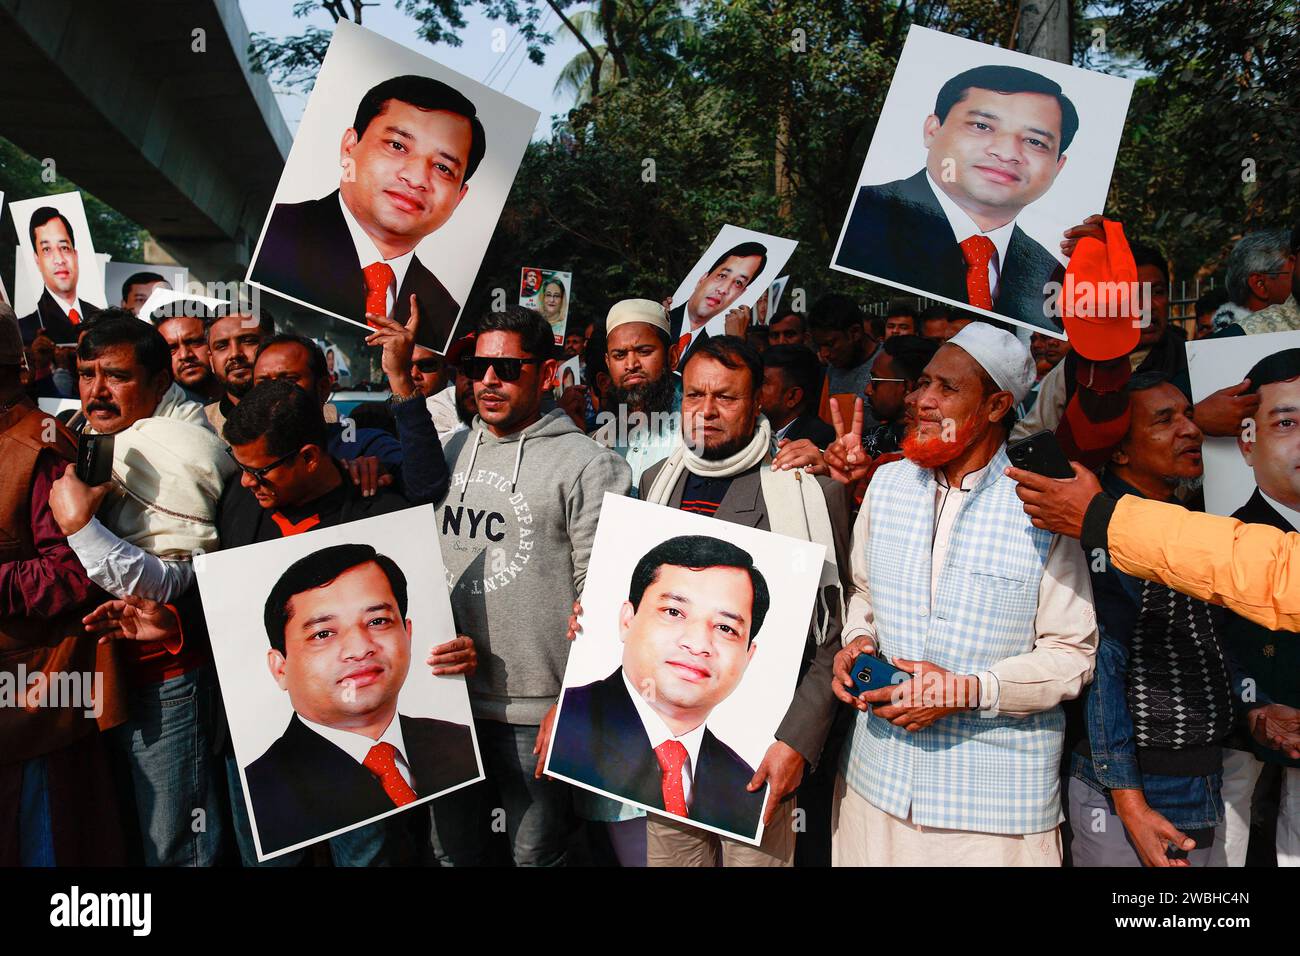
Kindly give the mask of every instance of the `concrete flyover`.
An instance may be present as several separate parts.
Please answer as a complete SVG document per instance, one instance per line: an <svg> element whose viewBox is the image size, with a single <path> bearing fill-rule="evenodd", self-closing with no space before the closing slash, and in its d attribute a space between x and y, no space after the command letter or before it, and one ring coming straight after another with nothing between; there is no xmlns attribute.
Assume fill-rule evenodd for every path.
<svg viewBox="0 0 1300 956"><path fill-rule="evenodd" d="M36 158L54 158L58 171L149 231L164 249L204 281L225 281L243 277L292 140L266 77L250 72L247 56L248 32L236 0L0 0L0 134ZM203 52L195 51L201 35Z"/></svg>

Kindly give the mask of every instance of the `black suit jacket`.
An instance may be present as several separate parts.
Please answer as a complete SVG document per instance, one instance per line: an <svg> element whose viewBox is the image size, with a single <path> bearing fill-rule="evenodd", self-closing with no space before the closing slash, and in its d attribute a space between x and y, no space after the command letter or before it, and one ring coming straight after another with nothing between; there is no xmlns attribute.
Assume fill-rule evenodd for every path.
<svg viewBox="0 0 1300 956"><path fill-rule="evenodd" d="M834 428L815 415L811 414L806 414L798 417L790 424L784 435L786 439L793 441L801 439L810 439L819 449L825 449L828 445L836 440L836 434Z"/></svg>
<svg viewBox="0 0 1300 956"><path fill-rule="evenodd" d="M87 302L79 300L84 314L80 315L83 325L79 326L71 323L48 289L43 289L42 294L38 301L36 310L18 321L24 344L30 344L43 328L56 345L75 344L85 322L98 314L101 310Z"/></svg>
<svg viewBox="0 0 1300 956"><path fill-rule="evenodd" d="M244 769L262 851L268 853L306 841L393 810L395 806L376 777L348 754L305 725L295 713L282 737ZM478 769L470 727L439 720L398 715L415 792L423 798L478 777Z"/></svg>
<svg viewBox="0 0 1300 956"><path fill-rule="evenodd" d="M548 770L647 806L663 810L662 773L633 700L629 697L620 666L609 678L584 686L565 690ZM755 771L706 728L692 776L692 802L688 819L751 838L757 834L765 793L764 789L751 793L745 789Z"/></svg>
<svg viewBox="0 0 1300 956"><path fill-rule="evenodd" d="M685 303L675 307L669 312L670 326L670 344L675 345L677 341L684 332L690 330L683 328L685 320ZM679 370L684 366L686 358L696 347L709 338L707 330L702 329L700 333L692 340L689 347L679 356L675 368Z"/></svg>
<svg viewBox="0 0 1300 956"><path fill-rule="evenodd" d="M925 168L911 177L886 184L860 187L835 265L906 285L953 301L968 302L965 261L944 212L927 181ZM1044 284L1063 280L1064 269L1052 254L1015 225L999 275L999 290L993 311L1041 328L1063 330L1057 319L1043 315Z"/></svg>
<svg viewBox="0 0 1300 956"><path fill-rule="evenodd" d="M366 289L356 249L339 204L339 194L337 190L322 199L293 204L276 204L249 279L271 289L324 310L364 322ZM416 342L441 353L446 347L461 307L416 254L411 262L395 300L393 319L404 323L410 318L409 297L414 292L419 304L421 319Z"/></svg>

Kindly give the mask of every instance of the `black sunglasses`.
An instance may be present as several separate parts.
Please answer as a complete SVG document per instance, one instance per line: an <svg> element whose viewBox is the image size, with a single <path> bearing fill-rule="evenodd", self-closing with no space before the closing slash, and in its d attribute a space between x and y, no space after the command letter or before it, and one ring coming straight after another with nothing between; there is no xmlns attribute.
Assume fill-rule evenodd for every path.
<svg viewBox="0 0 1300 956"><path fill-rule="evenodd" d="M482 381L490 366L502 382L513 382L519 380L524 364L539 364L542 359L515 357L485 357L475 356L462 360L459 368L470 380Z"/></svg>
<svg viewBox="0 0 1300 956"><path fill-rule="evenodd" d="M299 451L292 452L263 467L253 468L240 463L235 457L232 447L226 446L226 452L240 470L251 478L260 486L267 484L265 476L275 469L297 457Z"/></svg>
<svg viewBox="0 0 1300 956"><path fill-rule="evenodd" d="M424 374L435 374L441 370L443 366L443 360L439 358L426 358L413 361L413 366Z"/></svg>

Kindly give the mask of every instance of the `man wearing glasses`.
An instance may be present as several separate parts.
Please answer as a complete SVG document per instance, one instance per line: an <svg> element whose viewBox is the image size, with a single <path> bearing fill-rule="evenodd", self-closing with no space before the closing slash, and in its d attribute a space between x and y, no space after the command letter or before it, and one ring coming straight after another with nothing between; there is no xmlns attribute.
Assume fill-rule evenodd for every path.
<svg viewBox="0 0 1300 956"><path fill-rule="evenodd" d="M478 412L469 430L456 433L446 445L452 473L451 489L436 510L456 625L484 650L484 666L467 679L486 781L438 799L432 807L438 842L455 866L489 863L492 847L484 831L495 807L504 808L506 829L516 865L557 865L564 861L572 815L570 787L542 776L550 728L568 654L568 618L583 584L604 493L628 494L631 470L623 458L584 435L561 408L542 413L543 386L556 374L552 329L539 313L516 306L483 316L471 355L457 360L458 370L471 379Z"/></svg>

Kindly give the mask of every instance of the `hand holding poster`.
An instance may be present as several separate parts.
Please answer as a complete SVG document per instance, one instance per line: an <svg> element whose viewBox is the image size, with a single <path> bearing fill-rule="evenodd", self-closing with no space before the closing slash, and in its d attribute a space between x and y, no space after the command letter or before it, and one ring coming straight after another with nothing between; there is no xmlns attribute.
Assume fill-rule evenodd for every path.
<svg viewBox="0 0 1300 956"><path fill-rule="evenodd" d="M400 45L344 20L338 24L309 100L248 273L248 282L363 327L368 314L382 314L405 324L412 294L418 299L421 317L417 343L440 353L447 348L538 116L537 112Z"/></svg>
<svg viewBox="0 0 1300 956"><path fill-rule="evenodd" d="M746 789L792 699L824 555L822 546L606 493L582 598L581 629L569 658L545 772L596 792L756 845L761 841L765 790Z"/></svg>
<svg viewBox="0 0 1300 956"><path fill-rule="evenodd" d="M261 861L388 816L483 778L464 678L434 676L425 661L434 648L456 638L440 553L432 510L414 508L201 557L196 569L231 734Z"/></svg>
<svg viewBox="0 0 1300 956"><path fill-rule="evenodd" d="M1066 230L1103 209L1133 85L1132 80L1088 71L915 26L909 31L832 260L833 268L1063 337L1050 284L1063 279L1060 243Z"/></svg>

